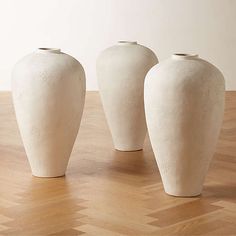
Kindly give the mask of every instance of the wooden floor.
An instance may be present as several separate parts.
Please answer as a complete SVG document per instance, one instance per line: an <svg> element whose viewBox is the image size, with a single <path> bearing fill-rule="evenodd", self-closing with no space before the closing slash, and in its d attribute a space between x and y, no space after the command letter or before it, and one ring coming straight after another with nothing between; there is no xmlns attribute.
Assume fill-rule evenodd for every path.
<svg viewBox="0 0 236 236"><path fill-rule="evenodd" d="M108 235L132 235L136 236L157 235L212 235L236 235L236 92L226 92L226 108L224 122L216 153L205 183L202 196L195 198L177 198L166 195L163 191L163 187L148 138L146 141L144 150L137 152L118 152L113 149L111 137L106 123L99 96L97 92L87 92L85 109L81 127L68 168L66 177L47 179L32 177L23 146L19 134L12 106L10 94L3 91L0 95L0 235L26 236L31 235L56 235L60 236L89 235L103 236Z"/></svg>

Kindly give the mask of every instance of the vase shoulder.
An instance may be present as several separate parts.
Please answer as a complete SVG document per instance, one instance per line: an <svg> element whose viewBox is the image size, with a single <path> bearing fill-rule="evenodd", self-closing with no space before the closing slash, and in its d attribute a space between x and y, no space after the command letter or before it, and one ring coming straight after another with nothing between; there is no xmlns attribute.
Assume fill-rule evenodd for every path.
<svg viewBox="0 0 236 236"><path fill-rule="evenodd" d="M82 66L79 61L78 61L73 57L67 54L61 52L53 53L47 53L36 50L36 51L27 55L18 61L15 65L13 71L13 79L15 78L14 74L18 75L17 77L26 75L28 78L35 75L38 79L41 77L49 77L55 79L59 79L63 77L67 74L77 74L81 77L84 77L84 70Z"/></svg>
<svg viewBox="0 0 236 236"><path fill-rule="evenodd" d="M126 63L133 64L137 64L137 62L143 63L150 64L150 68L154 65L158 63L158 60L154 52L150 49L142 45L135 43L123 43L119 43L106 49L101 52L99 56L97 61L97 65L103 65L103 64L107 65L107 63L112 64L120 63L121 64L128 64Z"/></svg>
<svg viewBox="0 0 236 236"><path fill-rule="evenodd" d="M215 66L209 62L200 58L177 59L172 57L152 67L147 76L148 79L145 81L148 83L173 83L179 84L181 80L184 83L194 83L204 79L204 82L215 80L213 82L225 84L223 75L219 69Z"/></svg>

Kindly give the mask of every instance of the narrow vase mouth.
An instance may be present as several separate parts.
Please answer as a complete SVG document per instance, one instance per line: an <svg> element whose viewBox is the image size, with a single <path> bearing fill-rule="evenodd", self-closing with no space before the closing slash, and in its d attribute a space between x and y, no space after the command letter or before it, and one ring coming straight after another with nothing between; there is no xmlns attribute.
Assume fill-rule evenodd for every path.
<svg viewBox="0 0 236 236"><path fill-rule="evenodd" d="M37 52L44 53L60 53L61 51L61 49L57 48L39 48L38 47Z"/></svg>
<svg viewBox="0 0 236 236"><path fill-rule="evenodd" d="M121 40L117 42L119 43L117 44L122 45L137 45L137 41L131 41Z"/></svg>
<svg viewBox="0 0 236 236"><path fill-rule="evenodd" d="M182 60L189 59L194 59L198 58L198 54L194 54L182 53L176 53L172 55L172 58L175 59L184 59Z"/></svg>

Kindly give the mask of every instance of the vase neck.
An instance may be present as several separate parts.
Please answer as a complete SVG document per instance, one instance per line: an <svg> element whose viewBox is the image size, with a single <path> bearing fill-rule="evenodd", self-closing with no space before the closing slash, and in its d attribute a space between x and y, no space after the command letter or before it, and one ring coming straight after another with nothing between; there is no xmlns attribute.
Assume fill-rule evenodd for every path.
<svg viewBox="0 0 236 236"><path fill-rule="evenodd" d="M137 45L137 41L130 41L120 40L122 41L118 41L118 45L124 45L122 46L129 45Z"/></svg>
<svg viewBox="0 0 236 236"><path fill-rule="evenodd" d="M55 53L57 54L61 53L61 49L57 48L39 48L38 47L37 52L42 53Z"/></svg>
<svg viewBox="0 0 236 236"><path fill-rule="evenodd" d="M172 59L185 60L191 59L195 59L199 58L197 54L189 54L181 53L177 53L172 55Z"/></svg>

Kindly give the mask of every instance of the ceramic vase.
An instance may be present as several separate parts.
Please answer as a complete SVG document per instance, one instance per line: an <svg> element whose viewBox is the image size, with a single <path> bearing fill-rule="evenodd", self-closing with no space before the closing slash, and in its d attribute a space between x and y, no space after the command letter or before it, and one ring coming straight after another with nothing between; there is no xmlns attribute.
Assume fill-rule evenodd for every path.
<svg viewBox="0 0 236 236"><path fill-rule="evenodd" d="M100 94L102 99L103 106L107 120L112 136L115 149L122 151L134 151L142 149L147 130L146 125L144 110L143 91L144 93L144 80L147 73L151 67L158 63L156 55L148 48L138 44L137 42L125 41L119 41L117 44L103 51L99 56L97 60L97 74Z"/></svg>
<svg viewBox="0 0 236 236"><path fill-rule="evenodd" d="M18 125L23 142L33 175L40 177L51 177L64 176L71 152L79 129L85 98L85 74L82 66L76 59L60 51L60 49L46 48L41 48L36 51L26 56L15 65L12 75L12 90L14 106Z"/></svg>
<svg viewBox="0 0 236 236"><path fill-rule="evenodd" d="M208 62L200 58L196 55L180 54L174 54L171 58L159 64L151 69L146 78L145 85L145 107L148 129L152 146L162 179L166 193L176 196L195 196L200 194L202 190L204 180L215 149L222 122L224 110L224 93L225 89L223 76L217 68Z"/></svg>

